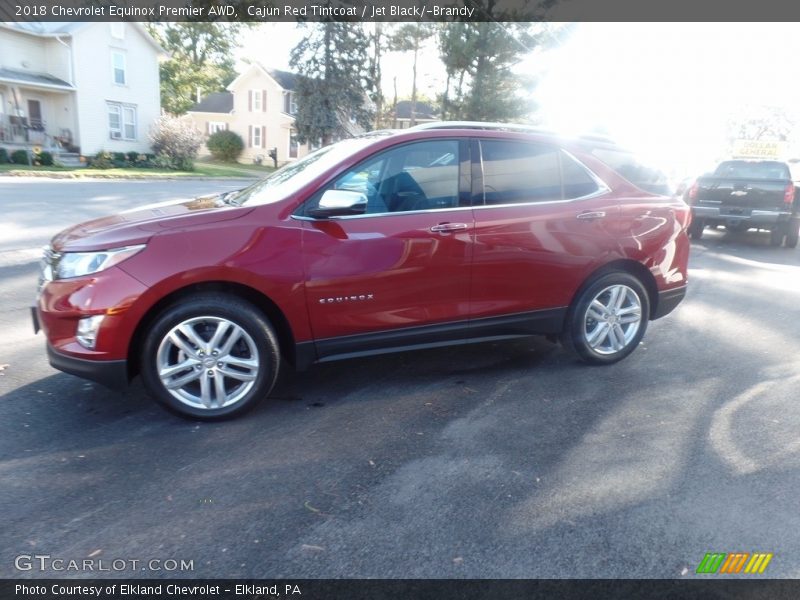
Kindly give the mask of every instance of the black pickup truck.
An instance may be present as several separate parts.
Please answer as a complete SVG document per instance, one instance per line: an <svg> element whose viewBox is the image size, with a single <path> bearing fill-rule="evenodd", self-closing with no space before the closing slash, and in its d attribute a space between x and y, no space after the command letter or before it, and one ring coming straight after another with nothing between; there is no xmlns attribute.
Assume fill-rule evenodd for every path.
<svg viewBox="0 0 800 600"><path fill-rule="evenodd" d="M789 167L786 163L774 160L740 160L723 161L713 173L699 177L689 189L686 195L692 211L692 222L688 233L694 239L700 239L706 226L724 225L728 230L741 231L754 228L771 231L771 245L780 246L783 242L789 248L797 247L800 230L800 220L796 190Z"/></svg>

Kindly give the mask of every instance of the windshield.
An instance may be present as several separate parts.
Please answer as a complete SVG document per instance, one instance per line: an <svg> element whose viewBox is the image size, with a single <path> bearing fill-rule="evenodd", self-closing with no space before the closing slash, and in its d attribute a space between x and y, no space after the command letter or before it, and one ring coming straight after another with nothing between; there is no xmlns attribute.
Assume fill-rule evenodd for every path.
<svg viewBox="0 0 800 600"><path fill-rule="evenodd" d="M295 193L343 160L373 143L377 138L388 133L368 135L341 141L318 150L301 159L287 164L264 179L259 181L235 194L227 200L231 203L238 205L257 205L274 203Z"/></svg>

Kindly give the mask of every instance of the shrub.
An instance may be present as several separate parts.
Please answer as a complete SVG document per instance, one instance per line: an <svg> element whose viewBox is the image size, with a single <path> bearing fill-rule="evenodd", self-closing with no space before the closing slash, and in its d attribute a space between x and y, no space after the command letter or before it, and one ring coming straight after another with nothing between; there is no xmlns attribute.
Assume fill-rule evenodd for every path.
<svg viewBox="0 0 800 600"><path fill-rule="evenodd" d="M235 162L241 154L244 149L244 142L241 136L234 132L229 130L222 130L211 134L206 142L206 145L213 157L218 160L229 162Z"/></svg>
<svg viewBox="0 0 800 600"><path fill-rule="evenodd" d="M101 150L95 156L88 159L88 166L92 168L101 169L109 169L114 167L111 154L109 152Z"/></svg>
<svg viewBox="0 0 800 600"><path fill-rule="evenodd" d="M20 149L15 151L11 154L11 162L21 165L28 165L29 161L28 152L25 150Z"/></svg>
<svg viewBox="0 0 800 600"><path fill-rule="evenodd" d="M144 162L139 159L140 155L138 152L132 151L126 154L127 161L131 163Z"/></svg>
<svg viewBox="0 0 800 600"><path fill-rule="evenodd" d="M54 159L52 153L45 151L43 151L38 154L36 158L36 162L40 165L45 166L54 166Z"/></svg>
<svg viewBox="0 0 800 600"><path fill-rule="evenodd" d="M152 168L169 169L178 169L174 162L172 158L165 154L158 154L154 158L148 162Z"/></svg>
<svg viewBox="0 0 800 600"><path fill-rule="evenodd" d="M193 170L194 166L193 162L203 141L203 135L195 129L191 121L185 118L163 116L158 119L150 133L150 141L153 149L160 159L162 155L169 157L173 168L183 170Z"/></svg>
<svg viewBox="0 0 800 600"><path fill-rule="evenodd" d="M9 162L9 156L7 150L4 148L0 148L0 164L5 164Z"/></svg>

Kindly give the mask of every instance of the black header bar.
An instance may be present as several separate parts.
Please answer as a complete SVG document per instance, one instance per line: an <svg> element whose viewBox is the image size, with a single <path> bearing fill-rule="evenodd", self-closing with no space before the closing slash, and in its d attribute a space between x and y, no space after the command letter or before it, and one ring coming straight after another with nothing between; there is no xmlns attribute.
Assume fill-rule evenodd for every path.
<svg viewBox="0 0 800 600"><path fill-rule="evenodd" d="M495 21L504 22L557 21L610 22L679 21L690 22L757 21L763 22L800 20L800 3L784 0L734 1L728 0L0 0L0 21L180 21L224 22L229 21L272 22L333 21L369 22L382 21Z"/></svg>

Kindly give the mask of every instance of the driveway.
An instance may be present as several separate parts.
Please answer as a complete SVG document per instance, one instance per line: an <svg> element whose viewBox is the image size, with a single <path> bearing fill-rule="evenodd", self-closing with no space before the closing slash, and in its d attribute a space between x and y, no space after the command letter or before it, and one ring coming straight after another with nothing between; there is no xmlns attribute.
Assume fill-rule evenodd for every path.
<svg viewBox="0 0 800 600"><path fill-rule="evenodd" d="M0 356L0 492L4 536L0 540L0 577L97 576L89 572L16 571L15 556L39 553L67 559L191 560L191 571L126 569L108 576L177 577L413 577L456 578L691 577L706 552L773 552L766 576L800 578L800 512L800 460L798 392L800 384L800 251L769 248L766 234L728 235L713 231L692 249L689 297L673 314L650 325L642 346L627 360L609 367L588 367L575 362L557 345L538 339L382 356L315 366L303 375L284 373L273 398L240 420L213 424L190 423L165 412L146 399L139 382L120 394L53 370L46 363L43 338L32 334L27 309L33 298L37 266L23 257L0 267L4 347ZM0 183L0 199L18 244L2 239L7 250L41 244L56 228L103 211L212 189L212 182Z"/></svg>

